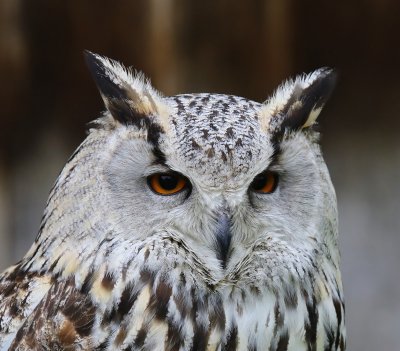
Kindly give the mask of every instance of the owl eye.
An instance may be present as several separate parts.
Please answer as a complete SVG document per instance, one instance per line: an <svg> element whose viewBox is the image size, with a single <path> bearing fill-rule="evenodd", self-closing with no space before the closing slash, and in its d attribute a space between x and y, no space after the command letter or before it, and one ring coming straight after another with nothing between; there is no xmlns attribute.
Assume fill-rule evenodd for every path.
<svg viewBox="0 0 400 351"><path fill-rule="evenodd" d="M152 191L159 195L172 195L176 194L187 187L189 182L186 178L179 174L175 173L157 173L148 177L147 180L149 186Z"/></svg>
<svg viewBox="0 0 400 351"><path fill-rule="evenodd" d="M270 171L266 171L256 176L250 186L250 188L254 191L258 193L267 194L271 193L275 191L278 183L278 175L275 173Z"/></svg>

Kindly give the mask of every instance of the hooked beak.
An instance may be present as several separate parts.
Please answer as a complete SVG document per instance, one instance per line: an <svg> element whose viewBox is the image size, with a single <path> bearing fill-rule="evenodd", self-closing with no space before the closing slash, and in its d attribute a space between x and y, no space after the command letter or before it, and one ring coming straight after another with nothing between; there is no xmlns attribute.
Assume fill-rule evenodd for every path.
<svg viewBox="0 0 400 351"><path fill-rule="evenodd" d="M224 270L226 267L232 234L231 231L232 224L230 211L225 209L218 213L217 227L216 232L217 256L221 263Z"/></svg>

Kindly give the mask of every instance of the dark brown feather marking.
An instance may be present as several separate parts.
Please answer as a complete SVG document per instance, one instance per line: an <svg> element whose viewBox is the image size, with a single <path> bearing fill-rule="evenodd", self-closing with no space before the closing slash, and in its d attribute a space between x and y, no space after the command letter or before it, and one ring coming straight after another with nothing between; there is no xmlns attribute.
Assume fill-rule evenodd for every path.
<svg viewBox="0 0 400 351"><path fill-rule="evenodd" d="M199 351L206 350L206 349L208 342L209 336L209 332L203 327L197 324L194 329L193 343L191 349L191 351Z"/></svg>
<svg viewBox="0 0 400 351"><path fill-rule="evenodd" d="M109 345L109 335L103 342L94 349L96 351L103 351L107 349Z"/></svg>
<svg viewBox="0 0 400 351"><path fill-rule="evenodd" d="M341 302L337 299L334 298L333 301L334 306L337 318L337 328L335 344L335 348L338 349L341 335L340 330L342 318L341 306Z"/></svg>
<svg viewBox="0 0 400 351"><path fill-rule="evenodd" d="M144 344L145 340L147 336L148 331L146 327L142 327L138 332L134 342L134 345L139 348L141 348Z"/></svg>
<svg viewBox="0 0 400 351"><path fill-rule="evenodd" d="M66 320L60 329L57 334L59 341L62 346L67 347L73 345L73 344L78 337L77 333L74 326L72 322L68 320Z"/></svg>
<svg viewBox="0 0 400 351"><path fill-rule="evenodd" d="M340 340L340 351L344 351L346 349L346 345L343 335L341 335Z"/></svg>
<svg viewBox="0 0 400 351"><path fill-rule="evenodd" d="M161 281L157 286L155 293L150 297L149 308L150 310L154 310L156 318L162 320L166 318L168 310L168 305L170 297L171 297L172 289L169 285Z"/></svg>
<svg viewBox="0 0 400 351"><path fill-rule="evenodd" d="M146 262L150 254L150 252L149 248L146 248L146 249L144 253L144 259Z"/></svg>
<svg viewBox="0 0 400 351"><path fill-rule="evenodd" d="M278 334L278 333L282 328L284 324L284 320L285 316L283 311L281 311L281 309L278 300L275 304L274 310L275 320L275 324L273 332L274 337L276 338Z"/></svg>
<svg viewBox="0 0 400 351"><path fill-rule="evenodd" d="M85 279L81 288L81 292L84 294L88 294L92 286L94 277L94 272L92 271L90 271L85 278Z"/></svg>
<svg viewBox="0 0 400 351"><path fill-rule="evenodd" d="M110 291L114 288L115 282L114 278L112 274L108 272L106 272L101 282L101 284L106 290Z"/></svg>
<svg viewBox="0 0 400 351"><path fill-rule="evenodd" d="M305 294L306 302L306 306L308 314L308 321L305 322L305 338L309 351L313 351L316 350L317 325L319 316L318 311L314 295L311 302L309 299L307 294Z"/></svg>
<svg viewBox="0 0 400 351"><path fill-rule="evenodd" d="M297 307L298 301L296 291L291 291L287 290L285 293L284 299L286 307L289 309L296 309Z"/></svg>
<svg viewBox="0 0 400 351"><path fill-rule="evenodd" d="M182 338L183 333L182 332L181 328L176 325L173 321L169 321L168 328L166 344L167 345L166 349L172 351L179 351L184 344L184 340Z"/></svg>
<svg viewBox="0 0 400 351"><path fill-rule="evenodd" d="M146 269L142 269L140 272L140 280L145 284L149 284L151 288L153 286L154 276L154 275L150 270Z"/></svg>
<svg viewBox="0 0 400 351"><path fill-rule="evenodd" d="M123 291L121 295L121 297L117 310L118 320L121 321L124 316L130 311L133 305L136 300L138 295L138 291L135 291L133 286L130 284L128 284Z"/></svg>
<svg viewBox="0 0 400 351"><path fill-rule="evenodd" d="M89 300L88 296L84 295L77 291L73 290L66 301L64 308L62 310L63 314L74 324L76 332L82 337L88 336L92 329L94 323L95 315L95 308L91 301Z"/></svg>
<svg viewBox="0 0 400 351"><path fill-rule="evenodd" d="M191 290L191 295L192 307L190 311L190 317L193 323L194 332L193 341L191 348L192 351L199 350L205 350L207 345L210 331L205 328L204 326L199 324L197 320L197 316L206 313L208 305L207 301L209 298L208 294L204 295L198 293L196 289L193 286Z"/></svg>
<svg viewBox="0 0 400 351"><path fill-rule="evenodd" d="M79 339L80 342L84 339L90 336L93 327L95 315L95 309L88 295L83 294L75 288L75 282L73 278L60 282L54 282L54 284L33 311L28 317L18 331L16 336L9 350L18 349L42 349L43 345L47 345L49 350L66 350L71 349L73 344Z"/></svg>
<svg viewBox="0 0 400 351"><path fill-rule="evenodd" d="M219 298L217 302L214 304L214 308L210 311L210 329L212 329L216 327L220 330L222 331L225 329L226 319L225 312L223 306L222 300Z"/></svg>
<svg viewBox="0 0 400 351"><path fill-rule="evenodd" d="M331 351L334 343L335 338L334 336L334 332L331 328L330 326L325 325L326 340L325 342L324 351Z"/></svg>
<svg viewBox="0 0 400 351"><path fill-rule="evenodd" d="M20 263L14 267L13 271L9 274L8 273L7 280L9 281L13 281L17 283L22 281L26 273L25 272L21 267L22 267L22 263Z"/></svg>
<svg viewBox="0 0 400 351"><path fill-rule="evenodd" d="M173 297L176 307L180 314L182 319L186 317L191 308L188 303L184 295L184 292L180 292L173 296Z"/></svg>
<svg viewBox="0 0 400 351"><path fill-rule="evenodd" d="M47 270L50 272L53 272L54 269L57 265L62 256L61 255L49 266L51 267Z"/></svg>
<svg viewBox="0 0 400 351"><path fill-rule="evenodd" d="M12 318L14 318L18 316L21 311L20 308L16 302L15 302L11 304L9 309L9 313Z"/></svg>
<svg viewBox="0 0 400 351"><path fill-rule="evenodd" d="M20 328L16 334L16 335L13 342L12 346L14 345L18 345L20 343L24 336L24 332L25 332L24 328Z"/></svg>
<svg viewBox="0 0 400 351"><path fill-rule="evenodd" d="M287 330L280 335L278 344L277 345L276 351L287 351L289 340L289 336Z"/></svg>
<svg viewBox="0 0 400 351"><path fill-rule="evenodd" d="M121 326L118 333L115 338L115 340L114 342L116 346L120 346L124 341L127 335L127 333L126 329L122 326Z"/></svg>
<svg viewBox="0 0 400 351"><path fill-rule="evenodd" d="M227 128L226 133L226 137L230 139L232 139L234 136L234 132L232 127L228 127L230 128Z"/></svg>
<svg viewBox="0 0 400 351"><path fill-rule="evenodd" d="M222 348L222 351L234 351L237 349L238 343L238 330L236 325L232 327L231 327L227 340L225 344Z"/></svg>

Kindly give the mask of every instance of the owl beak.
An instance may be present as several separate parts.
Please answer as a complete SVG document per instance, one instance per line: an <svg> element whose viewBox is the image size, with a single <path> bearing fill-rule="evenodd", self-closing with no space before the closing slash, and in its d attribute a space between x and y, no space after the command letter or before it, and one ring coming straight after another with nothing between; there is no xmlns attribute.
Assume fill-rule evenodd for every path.
<svg viewBox="0 0 400 351"><path fill-rule="evenodd" d="M217 256L221 263L223 268L225 269L228 258L228 256L231 240L232 235L231 230L232 225L231 218L231 214L226 209L219 214L217 222L216 234L217 252Z"/></svg>

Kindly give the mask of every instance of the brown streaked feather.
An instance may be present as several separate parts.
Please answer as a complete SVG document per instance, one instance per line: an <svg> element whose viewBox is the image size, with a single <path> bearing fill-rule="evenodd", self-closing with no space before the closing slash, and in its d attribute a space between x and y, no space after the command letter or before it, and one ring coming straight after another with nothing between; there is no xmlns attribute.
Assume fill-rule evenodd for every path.
<svg viewBox="0 0 400 351"><path fill-rule="evenodd" d="M23 272L18 264L5 272L0 278L0 290L1 294L0 307L0 341L2 336L17 331L24 321L27 314L33 310L37 302L51 287L53 280L50 276L34 272Z"/></svg>
<svg viewBox="0 0 400 351"><path fill-rule="evenodd" d="M51 287L20 327L11 345L10 350L36 350L43 349L45 344L50 350L75 350L75 346L78 345L88 348L90 347L90 335L95 317L95 309L89 297L76 289L74 279L70 278L64 281L56 281Z"/></svg>

